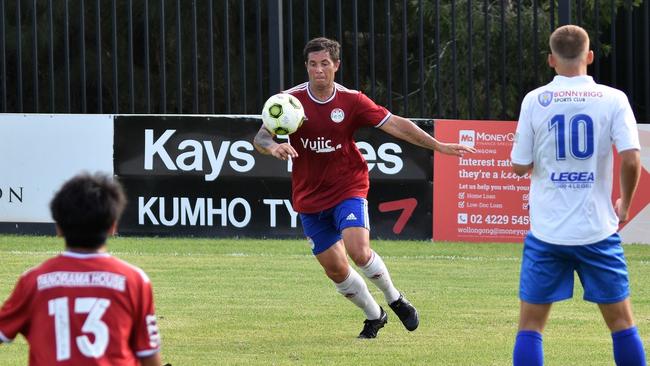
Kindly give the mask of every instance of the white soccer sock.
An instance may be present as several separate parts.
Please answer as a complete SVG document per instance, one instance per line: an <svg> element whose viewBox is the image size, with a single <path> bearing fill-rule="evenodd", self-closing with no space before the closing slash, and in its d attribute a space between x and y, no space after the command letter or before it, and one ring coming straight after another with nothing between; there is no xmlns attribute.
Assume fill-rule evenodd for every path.
<svg viewBox="0 0 650 366"><path fill-rule="evenodd" d="M365 312L366 318L371 320L378 319L381 314L380 308L379 306L370 293L366 284L362 277L352 268L350 267L348 276L342 283L335 283L337 291Z"/></svg>
<svg viewBox="0 0 650 366"><path fill-rule="evenodd" d="M372 256L368 263L364 266L361 269L365 276L382 291L388 304L389 304L395 301L399 298L400 294L393 284L388 270L380 256L376 252L372 251Z"/></svg>

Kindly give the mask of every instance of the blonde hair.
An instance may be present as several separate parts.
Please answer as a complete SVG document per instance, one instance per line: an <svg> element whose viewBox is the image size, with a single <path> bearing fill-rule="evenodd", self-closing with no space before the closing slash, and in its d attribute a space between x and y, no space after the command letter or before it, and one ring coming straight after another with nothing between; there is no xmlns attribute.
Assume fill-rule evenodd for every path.
<svg viewBox="0 0 650 366"><path fill-rule="evenodd" d="M574 25L566 25L558 28L552 33L549 39L549 46L554 56L567 61L575 61L588 52L589 48L589 37L586 31L581 27Z"/></svg>

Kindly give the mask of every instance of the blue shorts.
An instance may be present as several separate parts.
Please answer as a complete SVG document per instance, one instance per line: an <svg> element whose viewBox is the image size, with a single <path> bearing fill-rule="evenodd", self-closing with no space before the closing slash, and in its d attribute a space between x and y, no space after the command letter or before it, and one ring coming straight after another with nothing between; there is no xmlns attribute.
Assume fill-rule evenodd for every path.
<svg viewBox="0 0 650 366"><path fill-rule="evenodd" d="M574 246L555 245L541 241L530 233L525 237L522 260L519 295L521 300L535 304L546 304L571 298L573 294L574 282L574 270L578 275L584 290L584 300L600 304L606 304L619 302L629 297L629 282L626 262L621 244L620 236L616 233L601 241L590 245Z"/></svg>
<svg viewBox="0 0 650 366"><path fill-rule="evenodd" d="M329 248L341 239L341 234L342 230L348 227L363 227L369 230L369 222L367 200L356 197L347 199L343 201L334 207L318 213L310 214L300 214L303 229L304 233L310 242L312 247L312 254L317 255Z"/></svg>

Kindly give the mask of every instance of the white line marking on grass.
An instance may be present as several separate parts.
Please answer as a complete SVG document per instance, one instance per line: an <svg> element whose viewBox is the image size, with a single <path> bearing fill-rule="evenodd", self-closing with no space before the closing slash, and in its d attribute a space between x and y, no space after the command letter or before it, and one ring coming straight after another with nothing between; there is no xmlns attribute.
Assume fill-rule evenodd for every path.
<svg viewBox="0 0 650 366"><path fill-rule="evenodd" d="M50 255L48 256L57 255L63 252L61 251L19 251L13 250L8 252L8 254L15 255L28 255L35 256Z"/></svg>
<svg viewBox="0 0 650 366"><path fill-rule="evenodd" d="M445 260L458 261L456 260L471 261L520 261L520 258L516 257L496 257L474 256L472 257L466 256L442 255L433 255L429 256L415 256L399 257L397 258L418 259L424 259Z"/></svg>
<svg viewBox="0 0 650 366"><path fill-rule="evenodd" d="M130 255L147 256L156 255L180 257L189 257L194 256L198 257L207 256L217 256L221 255L231 257L263 257L294 258L310 258L314 255L308 254L281 254L259 253L249 253L237 252L221 254L217 253L212 253L170 252L166 253L146 252L128 252L121 251L113 252L109 251L109 254L117 257ZM520 261L520 257L500 257L478 256L433 255L397 256L389 256L383 255L384 259L423 260L468 261L475 261L479 262L484 261L502 261L513 262ZM52 256L60 254L63 251L23 251L13 250L6 252L11 255L24 256ZM636 263L646 264L650 264L650 261L639 261Z"/></svg>

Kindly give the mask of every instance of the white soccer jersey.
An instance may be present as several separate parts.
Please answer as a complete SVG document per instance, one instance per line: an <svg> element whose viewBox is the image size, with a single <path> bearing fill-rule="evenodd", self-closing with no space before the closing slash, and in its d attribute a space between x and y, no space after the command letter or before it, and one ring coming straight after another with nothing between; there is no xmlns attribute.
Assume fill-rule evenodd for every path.
<svg viewBox="0 0 650 366"><path fill-rule="evenodd" d="M640 148L636 121L626 95L619 90L595 83L590 76L565 77L557 75L552 82L527 94L522 103L511 159L514 164L527 165L533 163L529 201L529 209L532 234L539 239L549 243L564 245L584 245L601 241L617 231L618 221L611 201L613 166L612 143L620 151Z"/></svg>

